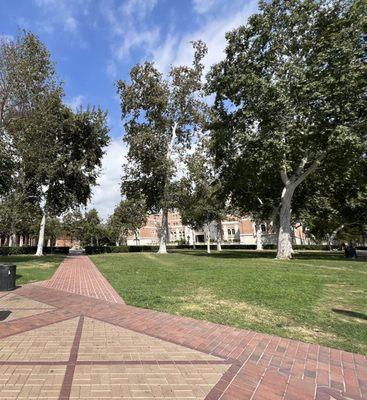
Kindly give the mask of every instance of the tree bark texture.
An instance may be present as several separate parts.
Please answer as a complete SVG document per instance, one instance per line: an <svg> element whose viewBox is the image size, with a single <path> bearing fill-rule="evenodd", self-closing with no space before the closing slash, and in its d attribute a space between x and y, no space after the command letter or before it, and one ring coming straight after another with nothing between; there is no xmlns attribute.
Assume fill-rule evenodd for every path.
<svg viewBox="0 0 367 400"><path fill-rule="evenodd" d="M166 254L167 252L167 245L168 225L168 210L163 208L162 213L162 221L161 225L159 229L159 248L158 253L161 254Z"/></svg>
<svg viewBox="0 0 367 400"><path fill-rule="evenodd" d="M277 259L291 259L293 251L292 245L291 228L291 203L295 187L291 184L285 186L282 193L281 204L279 219L278 247L277 254Z"/></svg>
<svg viewBox="0 0 367 400"><path fill-rule="evenodd" d="M40 227L38 239L37 250L35 255L38 256L43 256L44 237L45 233L46 219L46 214L44 210L42 217L40 225Z"/></svg>

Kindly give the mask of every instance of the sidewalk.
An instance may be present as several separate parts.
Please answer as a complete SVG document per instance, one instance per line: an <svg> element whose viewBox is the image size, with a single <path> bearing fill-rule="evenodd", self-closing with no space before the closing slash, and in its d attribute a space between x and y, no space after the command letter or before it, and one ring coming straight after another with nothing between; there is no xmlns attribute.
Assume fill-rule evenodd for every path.
<svg viewBox="0 0 367 400"><path fill-rule="evenodd" d="M359 400L367 398L367 360L364 356L258 333L133 307L126 305L86 256L69 257L62 263L52 279L41 284L27 285L13 292L0 293L0 387L0 399L186 399L291 400L314 399L322 400L339 399Z"/></svg>

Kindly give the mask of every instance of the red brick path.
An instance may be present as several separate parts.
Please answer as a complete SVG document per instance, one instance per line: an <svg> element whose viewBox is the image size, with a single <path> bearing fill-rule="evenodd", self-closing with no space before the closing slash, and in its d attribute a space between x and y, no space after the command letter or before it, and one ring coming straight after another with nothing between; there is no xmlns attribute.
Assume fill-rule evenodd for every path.
<svg viewBox="0 0 367 400"><path fill-rule="evenodd" d="M87 256L68 256L61 264L54 275L50 280L39 283L42 286L50 288L91 297L110 302L123 304L124 303L122 299L103 276L92 262Z"/></svg>
<svg viewBox="0 0 367 400"><path fill-rule="evenodd" d="M365 356L245 330L239 329L129 306L116 302L109 302L97 298L96 292L87 288L88 284L77 284L77 276L67 277L66 270L70 273L81 265L84 270L95 267L84 257L67 260L53 279L43 286L26 285L15 293L55 308L51 311L12 321L0 323L0 343L2 338L8 337L61 321L81 316L68 362L63 362L67 367L59 399L69 399L73 382L75 369L82 365L102 365L145 364L163 366L164 362L159 360L105 361L77 361L81 331L84 318L89 318L156 338L202 352L220 359L206 362L229 364L229 368L206 396L205 400L304 400L308 399L327 400L358 400L367 399L367 360ZM81 292L85 294L90 291L92 298L71 293L71 288L85 287ZM67 288L70 293L54 289L51 283L57 280L63 289ZM195 365L204 361L194 360L181 363ZM180 361L166 361L166 363L180 365ZM84 272L81 276L89 276L89 272ZM144 398L162 398L153 396ZM99 279L94 269L95 278ZM176 399L176 395L168 398ZM63 283L61 277L68 283Z"/></svg>

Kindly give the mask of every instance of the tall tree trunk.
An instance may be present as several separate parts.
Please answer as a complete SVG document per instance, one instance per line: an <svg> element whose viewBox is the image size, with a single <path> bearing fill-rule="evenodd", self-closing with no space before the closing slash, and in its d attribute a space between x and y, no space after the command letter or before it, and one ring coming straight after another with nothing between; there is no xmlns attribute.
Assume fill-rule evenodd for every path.
<svg viewBox="0 0 367 400"><path fill-rule="evenodd" d="M9 237L9 247L13 247L16 246L16 236L13 232Z"/></svg>
<svg viewBox="0 0 367 400"><path fill-rule="evenodd" d="M221 247L223 235L222 223L221 220L218 220L217 223L217 251L222 251L222 247Z"/></svg>
<svg viewBox="0 0 367 400"><path fill-rule="evenodd" d="M196 249L196 235L194 229L191 229L192 241L193 245L193 249Z"/></svg>
<svg viewBox="0 0 367 400"><path fill-rule="evenodd" d="M332 250L333 243L338 232L344 228L344 224L342 224L334 230L331 234L328 239L328 243L329 251L333 251Z"/></svg>
<svg viewBox="0 0 367 400"><path fill-rule="evenodd" d="M291 228L291 203L295 187L291 184L290 184L283 188L279 220L278 244L277 257L279 259L291 259L293 251L292 245Z"/></svg>
<svg viewBox="0 0 367 400"><path fill-rule="evenodd" d="M35 255L38 256L43 256L44 239L46 222L46 214L44 210L43 213L42 218L41 220L39 233L38 240L37 250Z"/></svg>
<svg viewBox="0 0 367 400"><path fill-rule="evenodd" d="M159 229L159 248L158 253L161 254L167 254L168 226L168 210L166 209L162 209L162 220L161 225Z"/></svg>
<svg viewBox="0 0 367 400"><path fill-rule="evenodd" d="M260 222L256 222L258 223L255 223L256 235L256 250L263 250L262 235L261 223Z"/></svg>
<svg viewBox="0 0 367 400"><path fill-rule="evenodd" d="M301 161L294 175L289 179L286 169L286 166L283 166L280 172L281 178L284 184L284 188L282 192L280 213L279 218L279 228L277 249L277 259L291 259L293 251L292 247L291 226L291 205L294 192L297 186L301 184L305 179L317 169L325 154L320 154L313 162L309 168L305 170L305 166L309 160L305 156Z"/></svg>
<svg viewBox="0 0 367 400"><path fill-rule="evenodd" d="M139 241L139 230L137 229L134 230L135 243L136 245L140 244Z"/></svg>
<svg viewBox="0 0 367 400"><path fill-rule="evenodd" d="M23 235L20 235L19 240L19 246L22 247L23 247L24 242L24 238Z"/></svg>
<svg viewBox="0 0 367 400"><path fill-rule="evenodd" d="M207 253L210 254L211 252L211 251L210 244L211 246L210 237L210 228L208 223L207 228Z"/></svg>

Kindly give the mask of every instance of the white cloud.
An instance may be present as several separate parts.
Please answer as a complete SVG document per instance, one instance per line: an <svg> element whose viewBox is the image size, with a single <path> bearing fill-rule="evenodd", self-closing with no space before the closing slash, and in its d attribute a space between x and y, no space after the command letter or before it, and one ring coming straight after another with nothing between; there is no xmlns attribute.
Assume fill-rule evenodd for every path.
<svg viewBox="0 0 367 400"><path fill-rule="evenodd" d="M151 48L157 43L159 36L159 28L153 28L155 29L142 31L133 29L128 30L125 34L121 44L116 47L115 54L119 61L123 60L125 57L129 56L131 50L135 48L143 47L147 48Z"/></svg>
<svg viewBox="0 0 367 400"><path fill-rule="evenodd" d="M115 80L117 77L117 75L118 69L115 61L111 59L107 63L106 70L108 75Z"/></svg>
<svg viewBox="0 0 367 400"><path fill-rule="evenodd" d="M88 209L95 207L97 209L100 215L104 219L113 212L114 208L119 202L121 200L120 183L121 185L122 166L126 159L127 149L126 145L120 140L113 140L108 147L102 162L102 168L100 176L97 181L98 185L93 189L93 193L90 204L88 205Z"/></svg>
<svg viewBox="0 0 367 400"><path fill-rule="evenodd" d="M207 13L210 10L214 8L214 6L218 4L218 0L192 0L193 5L193 9L196 13L201 14Z"/></svg>
<svg viewBox="0 0 367 400"><path fill-rule="evenodd" d="M80 108L85 100L85 96L81 95L77 95L68 100L66 100L66 104L74 111L75 111Z"/></svg>
<svg viewBox="0 0 367 400"><path fill-rule="evenodd" d="M56 29L60 28L67 32L75 34L77 33L79 25L78 19L84 17L89 14L90 0L34 0L34 3L42 10L43 18L38 22L39 28L48 33L53 33Z"/></svg>
<svg viewBox="0 0 367 400"><path fill-rule="evenodd" d="M122 10L123 14L129 17L137 17L138 19L142 19L153 10L157 3L157 0L127 0L122 6Z"/></svg>
<svg viewBox="0 0 367 400"><path fill-rule="evenodd" d="M148 49L154 47L158 41L160 32L158 27L151 24L148 17L156 5L157 0L128 0L119 7L117 7L114 2L103 3L102 12L111 30L113 40L111 45L112 59L119 61L129 57L131 52L135 49ZM111 66L107 70L110 75L111 72ZM112 60L108 64L112 66Z"/></svg>
<svg viewBox="0 0 367 400"><path fill-rule="evenodd" d="M75 18L71 16L69 16L64 19L64 25L66 30L72 32L76 30L78 24Z"/></svg>
<svg viewBox="0 0 367 400"><path fill-rule="evenodd" d="M205 20L200 28L181 37L173 34L168 35L164 43L157 47L153 51L153 57L159 69L166 72L168 71L171 65L191 64L193 57L193 50L190 42L196 40L202 40L208 45L208 54L205 59L206 73L210 66L219 61L224 57L224 50L226 46L225 34L230 31L246 23L247 18L257 10L257 1L252 1L234 11L233 9L229 12L220 15L222 16L215 18L209 18Z"/></svg>

